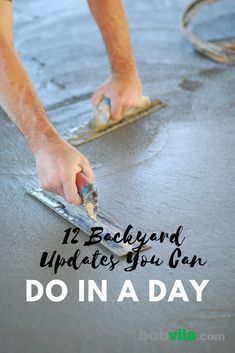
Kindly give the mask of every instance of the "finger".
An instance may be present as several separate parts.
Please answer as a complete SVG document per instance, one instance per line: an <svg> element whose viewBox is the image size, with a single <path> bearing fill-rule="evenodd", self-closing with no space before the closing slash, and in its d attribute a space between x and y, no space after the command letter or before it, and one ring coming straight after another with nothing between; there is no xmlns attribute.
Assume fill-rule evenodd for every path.
<svg viewBox="0 0 235 353"><path fill-rule="evenodd" d="M65 198L67 202L78 205L82 204L82 200L78 193L78 190L76 184L76 176L72 175L71 177L67 177L65 181L63 183L63 193Z"/></svg>
<svg viewBox="0 0 235 353"><path fill-rule="evenodd" d="M111 100L111 119L118 121L121 120L122 117L123 107L119 99L115 99Z"/></svg>
<svg viewBox="0 0 235 353"><path fill-rule="evenodd" d="M61 195L62 197L64 196L63 193L63 189L62 184L54 184L56 183L51 184L48 180L44 181L39 180L41 181L39 181L40 188L47 192L50 192Z"/></svg>
<svg viewBox="0 0 235 353"><path fill-rule="evenodd" d="M102 86L98 88L94 94L92 98L92 103L95 108L98 106L103 99L104 97L104 90L103 86Z"/></svg>
<svg viewBox="0 0 235 353"><path fill-rule="evenodd" d="M60 184L59 185L55 187L55 189L54 193L56 193L64 198L64 195L63 186L64 185Z"/></svg>
<svg viewBox="0 0 235 353"><path fill-rule="evenodd" d="M91 166L88 160L85 159L82 164L82 170L83 172L87 177L91 183L94 183L95 179L95 176Z"/></svg>

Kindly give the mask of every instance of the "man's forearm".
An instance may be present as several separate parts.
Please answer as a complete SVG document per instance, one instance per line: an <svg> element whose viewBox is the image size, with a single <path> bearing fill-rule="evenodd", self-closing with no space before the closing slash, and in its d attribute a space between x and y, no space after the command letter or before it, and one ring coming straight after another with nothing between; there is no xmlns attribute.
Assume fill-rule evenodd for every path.
<svg viewBox="0 0 235 353"><path fill-rule="evenodd" d="M33 153L48 139L56 137L58 135L55 129L49 121L46 113L23 67L13 46L6 40L4 36L0 36L0 104L13 122L14 122L23 134Z"/></svg>
<svg viewBox="0 0 235 353"><path fill-rule="evenodd" d="M45 190L56 193L65 198L68 202L76 204L81 204L82 200L79 195L76 183L77 177L77 173L82 172L92 184L94 181L94 174L87 158L76 149L60 137L48 118L45 110L39 99L27 74L24 69L14 48L12 30L12 7L10 1L0 0L0 104L11 119L18 127L25 137L35 157L37 171L40 186Z"/></svg>
<svg viewBox="0 0 235 353"><path fill-rule="evenodd" d="M89 5L92 13L99 27L103 37L109 56L113 73L121 74L131 74L136 72L136 66L134 57L132 51L130 39L129 35L128 24L124 8L121 0L88 0Z"/></svg>

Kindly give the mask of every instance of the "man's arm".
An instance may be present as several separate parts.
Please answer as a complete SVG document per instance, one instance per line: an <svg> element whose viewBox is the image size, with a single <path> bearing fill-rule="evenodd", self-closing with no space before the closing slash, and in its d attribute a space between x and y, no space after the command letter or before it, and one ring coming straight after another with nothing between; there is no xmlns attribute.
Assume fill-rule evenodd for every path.
<svg viewBox="0 0 235 353"><path fill-rule="evenodd" d="M61 138L49 120L45 110L36 93L30 80L21 63L13 44L12 23L12 6L10 1L0 0L0 103L1 106L23 134L30 148L36 159L37 170L41 186L46 190L57 193L66 198L68 202L80 204L81 200L77 192L77 188L75 182L77 172L82 170L92 182L94 178L93 173L87 159L80 153Z"/></svg>
<svg viewBox="0 0 235 353"><path fill-rule="evenodd" d="M111 77L102 85L97 90L93 98L94 105L97 106L104 96L111 98L111 115L113 119L117 120L121 119L123 112L130 107L138 106L141 102L142 90L142 86L139 78L135 60L132 50L129 33L127 20L124 8L121 0L88 0L89 6L102 34L109 56L111 65L112 73Z"/></svg>

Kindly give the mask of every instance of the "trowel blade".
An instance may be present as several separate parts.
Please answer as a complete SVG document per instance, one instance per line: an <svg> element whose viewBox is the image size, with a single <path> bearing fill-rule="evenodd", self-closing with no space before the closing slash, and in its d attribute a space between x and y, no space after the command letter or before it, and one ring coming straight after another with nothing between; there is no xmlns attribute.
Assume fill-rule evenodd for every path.
<svg viewBox="0 0 235 353"><path fill-rule="evenodd" d="M44 191L40 189L35 188L27 190L28 195L29 194L41 202L75 226L80 228L86 235L91 235L91 227L102 227L103 229L102 237L107 233L114 234L118 233L123 233L124 230L118 226L112 223L103 216L101 214L97 214L97 218L98 219L94 220L88 217L85 211L82 207L72 205L63 200L58 196ZM101 244L117 256L124 256L139 244L137 243L131 245L124 243L116 243L112 241L106 241L102 238ZM146 246L143 250L148 248L151 246Z"/></svg>
<svg viewBox="0 0 235 353"><path fill-rule="evenodd" d="M104 127L96 128L92 127L92 122L89 122L86 127L75 129L73 128L71 132L66 132L62 135L68 142L74 146L79 146L87 142L91 141L119 128L129 124L140 119L165 106L165 103L158 99L150 99L149 105L147 106L136 108L133 113L129 114L122 120L117 123L111 123Z"/></svg>

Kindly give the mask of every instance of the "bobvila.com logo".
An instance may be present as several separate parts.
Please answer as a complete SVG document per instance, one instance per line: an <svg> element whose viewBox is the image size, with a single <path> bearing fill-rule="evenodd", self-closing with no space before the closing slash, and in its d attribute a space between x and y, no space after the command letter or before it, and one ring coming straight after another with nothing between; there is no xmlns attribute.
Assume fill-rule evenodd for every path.
<svg viewBox="0 0 235 353"><path fill-rule="evenodd" d="M200 334L196 332L191 330L187 330L186 328L179 328L179 329L172 331L174 330L168 331L169 332L160 329L158 332L154 331L150 332L142 331L144 330L139 330L139 340L142 341L168 341L166 340L175 341L225 341L225 335L221 333L209 334L204 333L200 333Z"/></svg>
<svg viewBox="0 0 235 353"><path fill-rule="evenodd" d="M176 331L170 331L168 332L168 336L170 340L178 340L191 341L195 341L197 338L197 333L194 331L189 331L185 329L187 328L182 328L184 329L179 329Z"/></svg>

